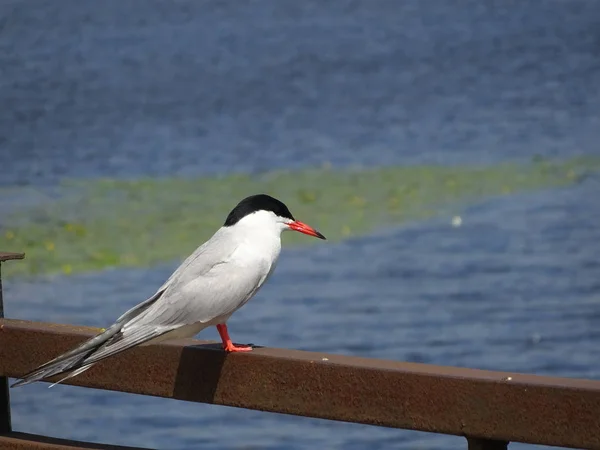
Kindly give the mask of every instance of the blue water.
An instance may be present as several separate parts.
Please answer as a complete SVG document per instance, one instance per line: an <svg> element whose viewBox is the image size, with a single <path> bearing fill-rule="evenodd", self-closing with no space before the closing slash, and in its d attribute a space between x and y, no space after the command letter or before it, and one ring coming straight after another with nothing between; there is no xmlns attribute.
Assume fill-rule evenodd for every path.
<svg viewBox="0 0 600 450"><path fill-rule="evenodd" d="M600 155L600 3L593 0L494 2L468 1L356 1L149 2L3 1L0 5L0 185L49 187L66 178L194 175L308 166L329 162L336 167L424 163L457 164L529 160L534 156ZM231 319L230 329L237 342L427 363L600 379L600 204L600 179L591 177L572 187L486 200L461 212L463 226L453 228L447 215L349 240L284 251L277 271L263 291ZM168 449L225 448L463 449L463 438L315 420L63 386L50 390L40 383L13 391L13 420L16 430L108 443ZM175 261L147 269L120 269L82 275L6 281L6 310L8 317L105 326L126 309L154 292L179 262ZM215 330L206 331L201 338L217 339Z"/></svg>

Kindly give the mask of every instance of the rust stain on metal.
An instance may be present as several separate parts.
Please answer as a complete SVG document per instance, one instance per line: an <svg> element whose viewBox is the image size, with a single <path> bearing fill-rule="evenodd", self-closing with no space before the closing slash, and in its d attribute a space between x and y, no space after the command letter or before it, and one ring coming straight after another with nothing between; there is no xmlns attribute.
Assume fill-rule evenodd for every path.
<svg viewBox="0 0 600 450"><path fill-rule="evenodd" d="M79 376L68 380L68 384L170 398L327 419L464 436L495 441L514 441L577 448L600 449L600 381L571 379L387 361L280 349L258 348L247 354L223 354L218 344L191 339L133 349L103 362ZM17 377L95 334L98 329L10 320L3 320L4 332L0 334L0 375Z"/></svg>
<svg viewBox="0 0 600 450"><path fill-rule="evenodd" d="M130 447L111 445L89 443L55 438L16 432L12 432L6 435L0 435L0 448L3 450L89 450L93 449L102 450L149 450L136 447Z"/></svg>
<svg viewBox="0 0 600 450"><path fill-rule="evenodd" d="M24 259L25 255L24 253L6 252L1 252L0 250L0 262L11 260L17 260Z"/></svg>

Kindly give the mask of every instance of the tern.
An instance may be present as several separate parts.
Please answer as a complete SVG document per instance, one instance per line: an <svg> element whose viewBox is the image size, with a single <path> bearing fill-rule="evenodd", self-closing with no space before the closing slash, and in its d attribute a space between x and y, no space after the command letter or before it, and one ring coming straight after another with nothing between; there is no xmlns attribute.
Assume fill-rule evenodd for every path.
<svg viewBox="0 0 600 450"><path fill-rule="evenodd" d="M22 377L12 387L22 386L57 375L67 374L52 386L84 372L100 361L134 347L174 339L193 337L202 330L210 326L216 326L225 352L245 352L253 349L249 346L235 346L228 335L227 322L231 315L243 306L253 297L274 271L281 249L281 232L292 230L322 239L326 238L312 227L295 219L284 203L266 194L259 194L245 198L232 209L224 223L209 240L195 250L173 273L154 295L125 312L106 330L73 349L40 366Z"/></svg>

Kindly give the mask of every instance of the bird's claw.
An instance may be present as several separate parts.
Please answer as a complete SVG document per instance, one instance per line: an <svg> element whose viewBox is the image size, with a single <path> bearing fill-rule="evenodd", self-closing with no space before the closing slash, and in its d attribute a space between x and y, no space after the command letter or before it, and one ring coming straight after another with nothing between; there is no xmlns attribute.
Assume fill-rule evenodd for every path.
<svg viewBox="0 0 600 450"><path fill-rule="evenodd" d="M252 346L237 346L230 342L226 343L228 344L223 345L223 348L225 352L248 352L252 351Z"/></svg>

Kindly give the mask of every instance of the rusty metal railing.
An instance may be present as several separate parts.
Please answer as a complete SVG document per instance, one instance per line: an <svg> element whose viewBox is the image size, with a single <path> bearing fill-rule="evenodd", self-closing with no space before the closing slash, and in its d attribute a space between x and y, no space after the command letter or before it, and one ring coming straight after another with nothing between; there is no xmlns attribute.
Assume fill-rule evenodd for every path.
<svg viewBox="0 0 600 450"><path fill-rule="evenodd" d="M11 431L10 399L9 390L8 378L4 376L0 376L0 435ZM0 320L4 318L4 311L3 292L1 272L1 263L9 260L24 259L24 254L20 253L6 252L0 252Z"/></svg>
<svg viewBox="0 0 600 450"><path fill-rule="evenodd" d="M462 436L467 437L469 449L489 450L505 449L510 441L575 448L600 449L600 381L550 377L389 361L271 348L258 348L247 354L224 354L216 343L188 339L136 348L117 356L66 382L72 385L303 416ZM0 377L17 377L97 333L97 329L64 325L0 319ZM19 446L1 448L94 448L82 443L57 444L53 447L28 446L27 434ZM6 445L6 439L16 439L9 422L0 439L0 444Z"/></svg>

